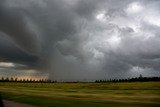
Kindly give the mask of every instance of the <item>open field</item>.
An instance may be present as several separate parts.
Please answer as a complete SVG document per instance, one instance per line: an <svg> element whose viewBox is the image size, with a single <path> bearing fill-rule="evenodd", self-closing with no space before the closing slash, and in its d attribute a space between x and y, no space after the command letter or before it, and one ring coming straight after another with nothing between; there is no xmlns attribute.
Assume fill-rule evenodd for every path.
<svg viewBox="0 0 160 107"><path fill-rule="evenodd" d="M156 107L160 106L160 82L142 82L110 83L13 83L1 82L0 85L0 91L2 95L3 99L10 100L18 102L26 103L43 107L96 107Z"/></svg>

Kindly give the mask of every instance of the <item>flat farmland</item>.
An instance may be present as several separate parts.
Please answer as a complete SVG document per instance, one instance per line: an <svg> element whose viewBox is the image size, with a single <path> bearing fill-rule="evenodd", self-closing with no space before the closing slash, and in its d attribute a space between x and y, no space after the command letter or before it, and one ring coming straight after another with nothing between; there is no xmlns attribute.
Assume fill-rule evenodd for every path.
<svg viewBox="0 0 160 107"><path fill-rule="evenodd" d="M111 82L105 83L27 83L5 82L0 82L0 91L1 95L4 100L9 100L17 102L29 104L38 106L39 107L159 107L160 105L160 82L125 82L115 83Z"/></svg>

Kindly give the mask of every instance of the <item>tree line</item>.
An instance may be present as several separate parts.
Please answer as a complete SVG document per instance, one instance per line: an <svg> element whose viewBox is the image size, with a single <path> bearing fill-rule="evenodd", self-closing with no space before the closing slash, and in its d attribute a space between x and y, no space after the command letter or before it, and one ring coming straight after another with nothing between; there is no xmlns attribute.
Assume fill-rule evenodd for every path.
<svg viewBox="0 0 160 107"><path fill-rule="evenodd" d="M141 74L139 77L124 79L116 79L102 80L97 80L94 82L98 83L113 82L141 82L156 81L160 81L160 77L143 77ZM18 79L17 77L13 78L15 77L8 78L10 77L4 77L6 78L2 77L0 78L0 82L15 82L30 83L55 83L58 81L53 81L49 79L38 79L40 80L34 79ZM77 83L77 80L76 82L72 81L73 83Z"/></svg>
<svg viewBox="0 0 160 107"><path fill-rule="evenodd" d="M102 80L97 80L94 82L98 83L109 82L143 82L156 81L160 81L160 77L142 77L142 75L140 75L139 77L124 79L116 79Z"/></svg>
<svg viewBox="0 0 160 107"><path fill-rule="evenodd" d="M37 79L39 80L35 79L19 79L16 77L17 78L11 77L12 78L6 77L7 78L2 77L0 80L0 82L16 82L29 83L54 83L58 81L53 81L49 79Z"/></svg>

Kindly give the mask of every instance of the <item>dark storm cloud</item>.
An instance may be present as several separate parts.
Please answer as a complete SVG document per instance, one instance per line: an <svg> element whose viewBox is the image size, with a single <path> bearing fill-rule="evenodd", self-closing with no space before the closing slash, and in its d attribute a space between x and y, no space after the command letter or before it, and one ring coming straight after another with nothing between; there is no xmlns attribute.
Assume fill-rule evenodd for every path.
<svg viewBox="0 0 160 107"><path fill-rule="evenodd" d="M37 65L42 66L45 64L50 64L47 62L49 62L52 52L53 42L58 40L64 36L67 35L66 33L74 32L74 27L72 27L72 22L71 24L72 18L68 16L72 15L65 11L69 11L68 9L66 10L62 3L61 2L63 1L48 1L46 2L42 0L38 1L38 2L34 0L30 0L26 2L24 1L17 0L11 1L9 0L7 1L2 2L0 12L1 17L0 19L2 23L1 23L0 27L1 31L11 38L19 48L22 51L26 52L24 56L28 59L27 54L32 60L32 56L36 56L39 57L40 62L37 63ZM22 59L20 54L16 56L20 55L19 59ZM43 65L40 65L42 61Z"/></svg>
<svg viewBox="0 0 160 107"><path fill-rule="evenodd" d="M136 76L140 73L146 76L160 75L159 71L160 57L160 16L159 12L160 12L159 6L160 2L155 0L150 1L144 0L135 1L127 0L123 1L111 0L1 0L0 7L0 60L2 62L11 62L16 66L12 69L18 68L27 70L27 69L37 70L41 73L47 73L50 79L65 80L82 80L84 81L105 78L122 78ZM1 63L1 65L7 66L7 63Z"/></svg>
<svg viewBox="0 0 160 107"><path fill-rule="evenodd" d="M25 11L17 9L18 8L13 9L15 8L9 8L2 5L0 9L0 20L1 22L0 27L1 31L5 33L13 39L21 48L22 50L24 47L24 51L31 53L36 53L38 49L37 49L38 47L36 34L33 33L31 29L29 25L27 25L28 23L26 19L27 19L27 16L25 16Z"/></svg>
<svg viewBox="0 0 160 107"><path fill-rule="evenodd" d="M0 62L11 62L9 61L13 62L11 61L18 63L22 63L23 65L23 63L29 66L34 65L35 65L36 61L37 63L38 57L33 55L29 54L22 50L14 44L14 42L4 34L2 33L0 33L1 37L0 35Z"/></svg>

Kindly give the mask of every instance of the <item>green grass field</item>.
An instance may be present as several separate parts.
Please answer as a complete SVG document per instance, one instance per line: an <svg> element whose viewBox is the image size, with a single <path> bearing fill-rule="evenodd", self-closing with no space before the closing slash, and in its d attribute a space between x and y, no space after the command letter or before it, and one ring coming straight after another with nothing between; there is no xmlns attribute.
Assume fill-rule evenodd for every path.
<svg viewBox="0 0 160 107"><path fill-rule="evenodd" d="M0 86L0 91L3 99L35 105L42 107L160 107L160 82L140 82L112 83L10 83L12 82L8 83L7 82L3 83L1 81Z"/></svg>

